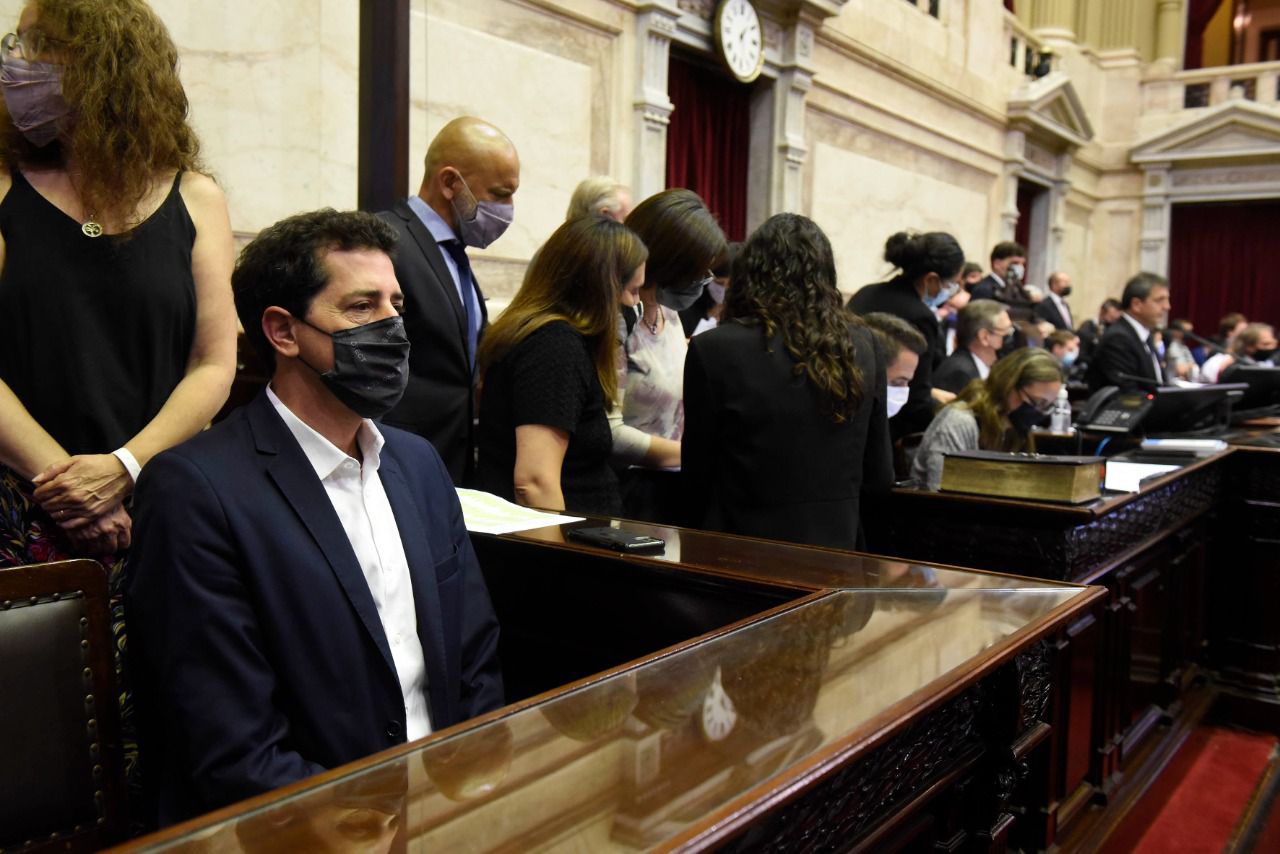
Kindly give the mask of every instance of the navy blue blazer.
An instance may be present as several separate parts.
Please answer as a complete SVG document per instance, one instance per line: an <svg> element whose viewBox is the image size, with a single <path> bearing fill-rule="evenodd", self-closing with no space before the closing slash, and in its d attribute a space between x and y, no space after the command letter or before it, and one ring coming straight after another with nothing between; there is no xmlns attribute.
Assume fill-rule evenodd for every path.
<svg viewBox="0 0 1280 854"><path fill-rule="evenodd" d="M216 427L152 459L139 479L135 497L134 547L129 560L125 605L129 629L129 659L141 717L141 753L161 826L282 786L404 742L406 724L400 685L372 595L334 508L301 448L263 393ZM380 475L398 525L411 575L432 723L438 730L503 705L502 682L497 658L498 626L450 478L436 450L419 437L385 426Z"/></svg>

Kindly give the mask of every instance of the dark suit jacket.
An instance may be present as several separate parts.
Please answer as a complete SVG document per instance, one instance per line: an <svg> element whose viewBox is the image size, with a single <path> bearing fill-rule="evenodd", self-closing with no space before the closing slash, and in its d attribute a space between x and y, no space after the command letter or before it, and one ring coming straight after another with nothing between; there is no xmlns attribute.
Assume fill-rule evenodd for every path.
<svg viewBox="0 0 1280 854"><path fill-rule="evenodd" d="M1151 384L1161 384L1152 363L1151 352L1128 321L1122 318L1108 326L1091 356L1086 373L1086 380L1091 392L1107 386L1116 386L1122 389L1134 389L1144 387L1142 382L1128 377L1146 377Z"/></svg>
<svg viewBox="0 0 1280 854"><path fill-rule="evenodd" d="M962 390L973 380L979 378L979 372L973 356L967 348L957 348L952 354L945 359L935 374L933 380L934 386L957 394Z"/></svg>
<svg viewBox="0 0 1280 854"><path fill-rule="evenodd" d="M869 285L862 288L849 301L849 308L857 314L863 315L875 312L883 312L902 318L917 328L925 337L928 349L921 359L910 385L910 395L907 403L890 422L891 435L895 439L906 434L923 432L932 420L935 408L931 395L933 374L945 357L945 339L936 315L922 300L912 284L900 276L887 282Z"/></svg>
<svg viewBox="0 0 1280 854"><path fill-rule="evenodd" d="M972 287L970 292L972 299L997 299L997 293L1002 292L1005 287L1005 282L993 273L989 273Z"/></svg>
<svg viewBox="0 0 1280 854"><path fill-rule="evenodd" d="M1066 330L1070 330L1071 326L1062 315L1056 304L1050 297L1047 296L1039 302L1035 304L1034 311L1035 316L1053 324L1056 329Z"/></svg>
<svg viewBox="0 0 1280 854"><path fill-rule="evenodd" d="M886 372L865 329L853 329L857 364L862 376L863 400L850 421L838 425L820 412L818 394L805 375L795 376L794 363L777 333L767 348L760 325L729 322L691 339L684 379L685 430L682 442L682 475L685 480L689 522L693 527L851 550L860 544L860 493L864 488L886 490L892 485L893 473L886 418Z"/></svg>
<svg viewBox="0 0 1280 854"><path fill-rule="evenodd" d="M263 393L224 422L152 460L140 477L135 500L134 544L126 587L131 666L143 722L143 751L161 825L279 787L404 742L406 722L401 689L373 597L331 501L299 445ZM502 684L497 658L498 624L464 524L458 499L439 457L425 440L385 427L380 474L397 522L410 572L428 682L428 702L435 730L503 705Z"/></svg>
<svg viewBox="0 0 1280 854"><path fill-rule="evenodd" d="M409 384L400 403L382 420L386 423L418 434L430 440L442 457L455 484L470 483L474 467L474 383L468 355L465 311L439 245L407 203L399 202L393 210L377 214L396 229L399 239L394 261L395 274L405 297L404 325L411 343ZM484 297L476 284L476 297L482 316L481 333L488 320Z"/></svg>

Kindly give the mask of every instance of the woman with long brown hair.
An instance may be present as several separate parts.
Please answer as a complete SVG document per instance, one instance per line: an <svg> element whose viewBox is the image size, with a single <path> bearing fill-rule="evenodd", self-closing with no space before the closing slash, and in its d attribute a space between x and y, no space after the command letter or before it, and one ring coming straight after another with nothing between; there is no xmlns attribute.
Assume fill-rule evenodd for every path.
<svg viewBox="0 0 1280 854"><path fill-rule="evenodd" d="M1050 352L1037 348L1022 348L995 362L986 378L973 380L961 392L955 401L943 408L928 428L914 458L912 474L921 487L936 490L940 487L945 453L962 450L1021 451L1027 447L1032 427L1046 425L1063 381L1061 368Z"/></svg>
<svg viewBox="0 0 1280 854"><path fill-rule="evenodd" d="M634 301L636 290L644 279L647 251L641 240L625 226L603 217L584 217L561 224L535 256L515 297L486 333L477 355L482 384L478 438L479 454L478 476L481 488L531 507L615 516L621 511L617 480L609 465L612 443L607 414L617 397L616 320L619 299Z"/></svg>
<svg viewBox="0 0 1280 854"><path fill-rule="evenodd" d="M718 327L691 339L685 369L683 467L690 526L823 546L852 549L860 545L859 499L863 488L887 489L893 480L887 422L885 368L866 326L842 307L830 243L816 223L796 214L777 214L747 239L734 263L723 320Z"/></svg>
<svg viewBox="0 0 1280 854"><path fill-rule="evenodd" d="M2 563L21 563L66 555L111 555L129 546L130 522L125 505L138 471L154 455L192 436L209 421L226 399L235 364L235 321L230 287L233 247L225 199L213 180L200 172L199 143L187 120L187 100L177 73L177 51L163 24L142 0L35 0L23 9L16 31L0 41L0 306L10 328L0 341L0 499L6 512Z"/></svg>

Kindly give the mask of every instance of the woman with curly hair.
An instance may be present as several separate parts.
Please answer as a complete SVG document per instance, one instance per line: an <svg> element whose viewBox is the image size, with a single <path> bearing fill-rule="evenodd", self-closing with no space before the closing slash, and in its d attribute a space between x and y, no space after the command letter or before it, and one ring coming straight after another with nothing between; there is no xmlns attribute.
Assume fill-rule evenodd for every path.
<svg viewBox="0 0 1280 854"><path fill-rule="evenodd" d="M644 280L647 249L633 232L611 219L593 216L570 220L558 228L536 254L513 301L487 331L477 354L482 386L478 434L478 480L482 489L528 506L600 515L619 515L621 508L617 479L609 464L612 444L608 413L617 398L616 321L619 302L633 303L639 283Z"/></svg>
<svg viewBox="0 0 1280 854"><path fill-rule="evenodd" d="M1048 351L1037 348L1021 348L995 362L986 378L973 380L961 392L955 401L941 410L924 435L913 462L912 475L919 485L930 490L939 490L945 454L956 451L979 450L1014 452L1023 450L1028 446L1030 429L1046 425L1063 381L1062 371L1057 361Z"/></svg>
<svg viewBox="0 0 1280 854"><path fill-rule="evenodd" d="M796 214L777 214L747 239L735 261L722 324L691 340L685 366L683 468L691 527L853 550L861 544L859 513L861 491L888 489L893 479L887 423L885 368L866 326L842 307L830 243L816 223Z"/></svg>
<svg viewBox="0 0 1280 854"><path fill-rule="evenodd" d="M0 489L5 525L0 565L68 556L113 556L129 546L131 525L126 503L139 470L156 454L192 436L210 420L227 397L235 366L235 319L229 280L234 254L226 203L214 180L199 171L198 141L187 121L188 103L177 73L177 51L163 24L142 0L37 0L24 7L16 30L0 42L0 313L10 321L0 342Z"/></svg>

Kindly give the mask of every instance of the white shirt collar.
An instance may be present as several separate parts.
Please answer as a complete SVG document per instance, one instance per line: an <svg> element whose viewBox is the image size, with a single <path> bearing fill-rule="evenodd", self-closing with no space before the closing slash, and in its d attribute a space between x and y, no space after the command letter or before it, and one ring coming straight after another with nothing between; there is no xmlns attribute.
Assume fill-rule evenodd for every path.
<svg viewBox="0 0 1280 854"><path fill-rule="evenodd" d="M1127 312L1122 312L1122 316L1131 326L1135 331L1138 336L1140 341L1147 342L1151 334L1151 330L1147 329L1142 323L1133 317Z"/></svg>
<svg viewBox="0 0 1280 854"><path fill-rule="evenodd" d="M265 391L271 403L300 446L319 479L324 480L334 473L341 465L353 459L293 413L278 397L269 385ZM380 463L380 452L386 441L372 420L363 419L357 435L357 441L364 459L361 468L363 478L377 473Z"/></svg>
<svg viewBox="0 0 1280 854"><path fill-rule="evenodd" d="M976 366L980 378L985 380L988 376L991 368L983 360L970 350L970 354Z"/></svg>

